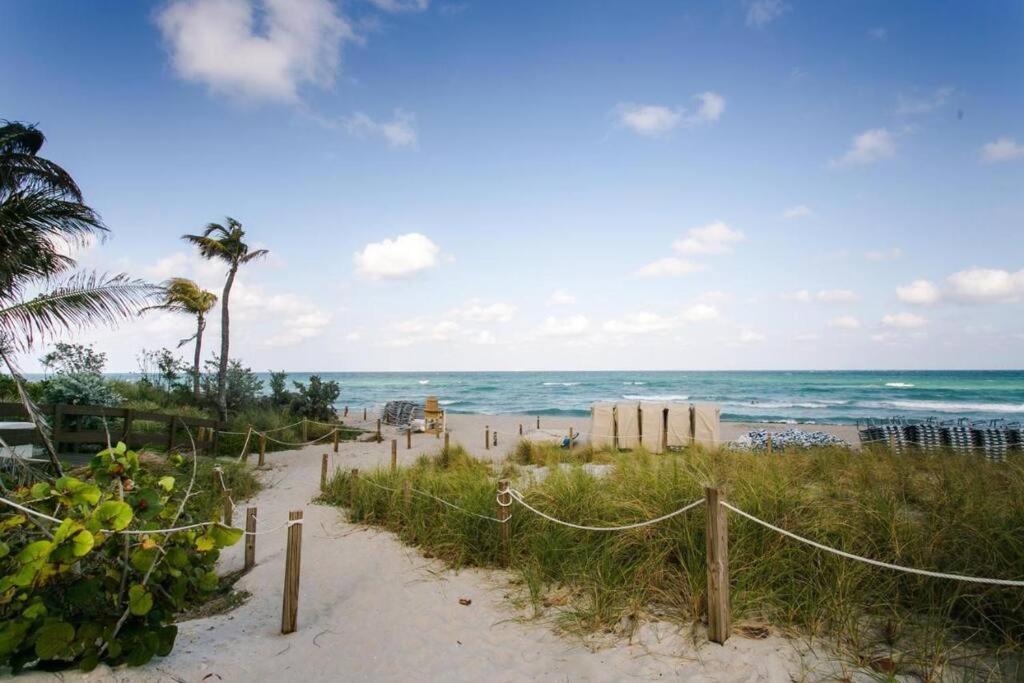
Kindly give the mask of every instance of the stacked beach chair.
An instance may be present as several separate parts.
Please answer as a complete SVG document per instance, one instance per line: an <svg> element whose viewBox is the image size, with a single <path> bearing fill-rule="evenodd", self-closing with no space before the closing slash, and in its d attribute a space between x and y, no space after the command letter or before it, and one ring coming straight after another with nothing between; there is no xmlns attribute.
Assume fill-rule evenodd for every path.
<svg viewBox="0 0 1024 683"><path fill-rule="evenodd" d="M944 445L949 448L956 451L967 452L973 450L974 443L974 439L971 426L966 419L961 419L954 422L944 424L942 428Z"/></svg>
<svg viewBox="0 0 1024 683"><path fill-rule="evenodd" d="M938 423L932 420L914 423L908 423L896 418L882 421L869 420L858 428L862 443L866 445L884 443L900 454L911 447L927 452L947 449L962 453L976 453L998 462L1005 461L1009 454L1024 451L1024 427L1019 423L1008 423L998 420L973 423L965 418Z"/></svg>

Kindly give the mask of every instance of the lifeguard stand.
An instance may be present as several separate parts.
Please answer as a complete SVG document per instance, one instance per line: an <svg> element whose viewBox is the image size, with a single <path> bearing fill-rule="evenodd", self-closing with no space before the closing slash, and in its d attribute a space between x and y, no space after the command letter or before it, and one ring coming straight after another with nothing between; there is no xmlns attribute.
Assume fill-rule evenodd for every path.
<svg viewBox="0 0 1024 683"><path fill-rule="evenodd" d="M440 409L438 400L436 396L427 396L425 403L424 410L425 430L427 433L438 434L442 433L444 429L444 411Z"/></svg>

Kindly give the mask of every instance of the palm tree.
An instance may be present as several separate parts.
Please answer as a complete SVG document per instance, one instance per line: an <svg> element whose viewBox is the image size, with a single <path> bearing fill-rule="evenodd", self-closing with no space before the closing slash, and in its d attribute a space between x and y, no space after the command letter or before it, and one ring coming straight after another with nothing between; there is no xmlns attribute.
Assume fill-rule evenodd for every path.
<svg viewBox="0 0 1024 683"><path fill-rule="evenodd" d="M148 309L158 309L189 314L195 316L197 321L197 328L194 335L179 342L180 347L195 339L193 370L193 389L194 401L198 404L200 397L200 383L199 379L202 339L206 324L206 315L219 299L216 295L199 287L194 281L184 278L173 278L164 283L164 297L162 303Z"/></svg>
<svg viewBox="0 0 1024 683"><path fill-rule="evenodd" d="M201 255L208 259L218 259L228 264L228 271L221 299L221 345L217 383L217 406L220 420L227 420L226 392L227 388L226 382L229 359L229 296L239 266L266 256L269 252L264 249L250 251L250 246L243 241L245 234L241 223L230 217L226 217L227 226L216 223L208 224L201 235L185 234L183 239L198 247Z"/></svg>
<svg viewBox="0 0 1024 683"><path fill-rule="evenodd" d="M34 125L0 120L0 357L15 381L23 404L37 427L55 470L62 471L51 441L48 421L29 397L13 357L15 353L27 351L42 339L93 324L114 324L135 315L158 291L157 287L122 274L110 275L72 271L76 265L72 250L108 233L98 213L83 203L82 192L64 168L37 155L46 138Z"/></svg>

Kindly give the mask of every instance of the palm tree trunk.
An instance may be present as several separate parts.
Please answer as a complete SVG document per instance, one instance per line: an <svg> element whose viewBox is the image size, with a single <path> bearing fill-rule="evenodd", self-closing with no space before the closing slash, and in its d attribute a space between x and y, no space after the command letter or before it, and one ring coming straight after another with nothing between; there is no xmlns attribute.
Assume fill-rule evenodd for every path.
<svg viewBox="0 0 1024 683"><path fill-rule="evenodd" d="M206 323L204 313L200 312L197 316L197 330L194 354L193 375L193 390L194 402L197 406L200 401L200 368L202 339Z"/></svg>
<svg viewBox="0 0 1024 683"><path fill-rule="evenodd" d="M227 374L229 359L229 296L237 270L237 263L233 263L228 274L223 291L222 302L221 347L219 362L217 407L220 421L227 421Z"/></svg>
<svg viewBox="0 0 1024 683"><path fill-rule="evenodd" d="M6 353L0 352L0 356L7 368L9 373L15 382L19 396L29 418L35 425L57 477L63 476L63 470L50 436L50 426L41 412L29 396L24 384L23 379L15 366Z"/></svg>

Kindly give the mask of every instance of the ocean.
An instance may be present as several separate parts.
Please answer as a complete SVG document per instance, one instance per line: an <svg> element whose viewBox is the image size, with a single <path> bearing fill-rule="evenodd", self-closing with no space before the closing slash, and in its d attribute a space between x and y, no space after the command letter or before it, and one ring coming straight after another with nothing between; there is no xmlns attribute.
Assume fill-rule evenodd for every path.
<svg viewBox="0 0 1024 683"><path fill-rule="evenodd" d="M593 401L641 400L714 402L720 405L724 420L808 423L852 423L868 418L955 419L1024 421L1024 371L875 371L655 372L483 372L319 373L323 379L336 381L342 386L338 406L371 406L398 399L421 401L428 395L436 395L447 410L462 413L552 415L587 415ZM311 373L291 373L290 379L306 381Z"/></svg>

